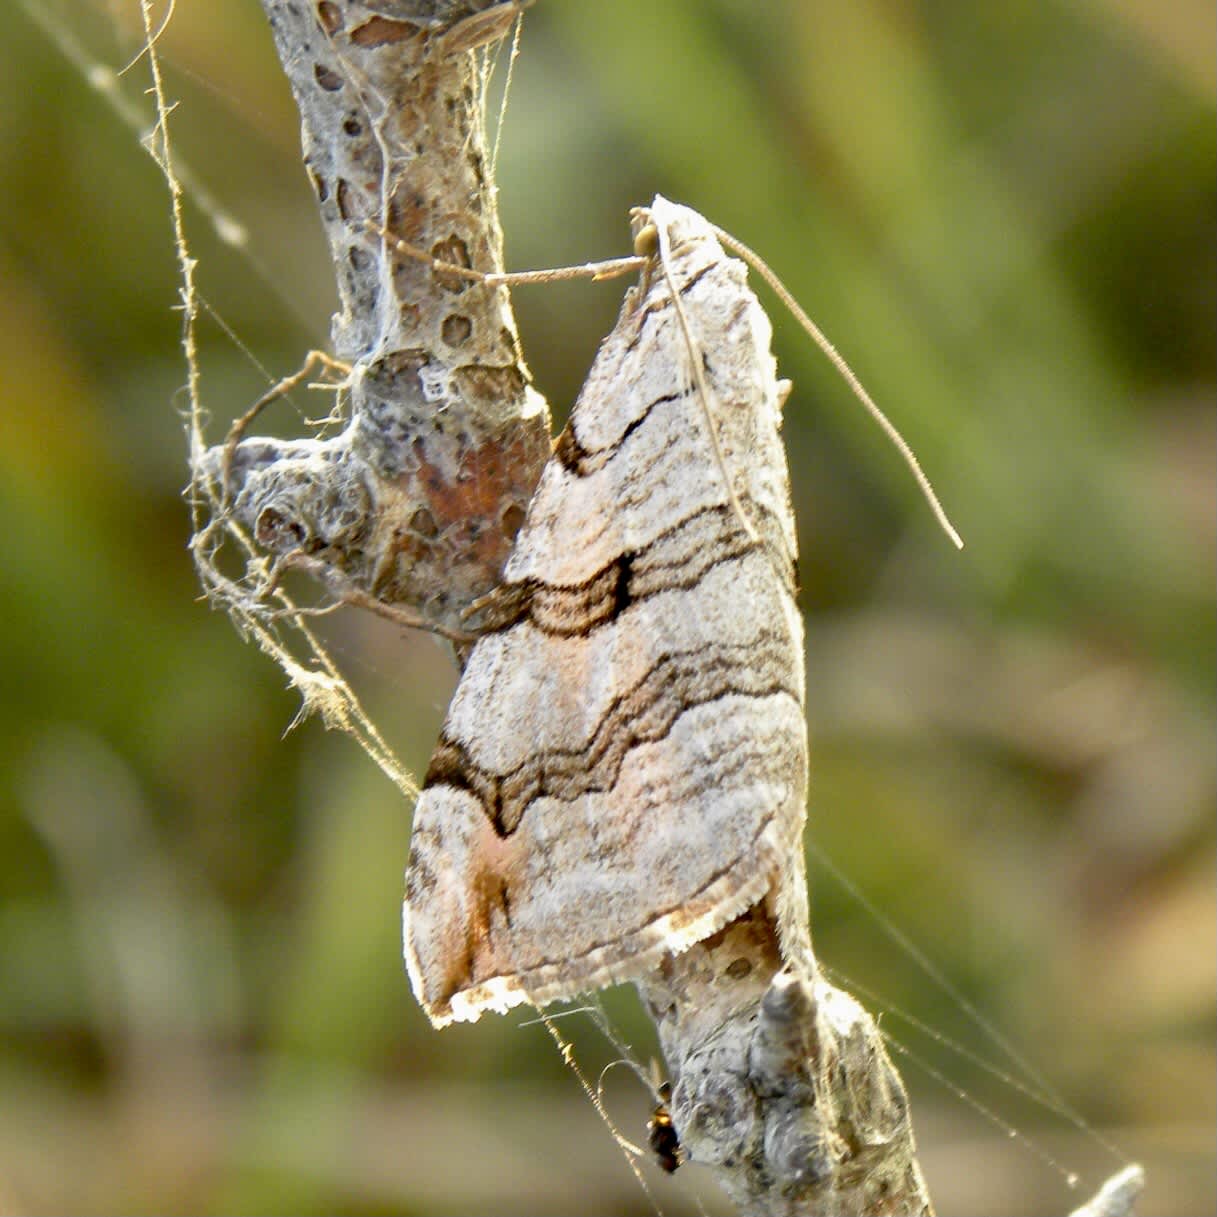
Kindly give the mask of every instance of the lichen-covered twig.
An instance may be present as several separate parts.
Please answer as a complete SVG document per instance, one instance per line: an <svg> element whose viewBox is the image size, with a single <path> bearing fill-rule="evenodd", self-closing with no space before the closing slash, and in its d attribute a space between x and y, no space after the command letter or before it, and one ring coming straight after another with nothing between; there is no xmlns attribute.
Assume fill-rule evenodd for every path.
<svg viewBox="0 0 1217 1217"><path fill-rule="evenodd" d="M450 275L394 249L395 238L428 251L438 259L486 272L503 270L496 196L487 168L483 118L485 64L478 48L502 36L520 5L449 1L386 4L355 0L263 0L279 52L301 113L304 161L315 189L338 278L340 308L333 321L333 354L351 368L345 387L349 423L335 438L284 441L253 437L208 451L195 472L225 510L271 554L305 553L352 595L409 609L421 623L451 634L468 630L464 609L494 586L549 450L549 416L522 359L506 288Z"/></svg>
<svg viewBox="0 0 1217 1217"><path fill-rule="evenodd" d="M758 906L724 930L678 956L669 957L658 972L638 987L657 1025L672 1081L671 1117L688 1159L712 1167L718 1180L744 1213L861 1215L904 1214L928 1215L933 1212L917 1160L906 1095L872 1018L848 995L817 976L803 976L783 968L774 921L764 906Z"/></svg>

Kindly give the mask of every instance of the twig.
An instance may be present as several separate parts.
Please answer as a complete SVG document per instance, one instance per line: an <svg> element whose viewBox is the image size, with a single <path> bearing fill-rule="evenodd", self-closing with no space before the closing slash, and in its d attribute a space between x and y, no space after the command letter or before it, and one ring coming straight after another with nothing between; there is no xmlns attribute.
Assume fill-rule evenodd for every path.
<svg viewBox="0 0 1217 1217"><path fill-rule="evenodd" d="M389 18L381 5L350 0L311 4L262 0L300 111L305 165L314 186L337 273L340 308L333 321L334 367L348 367L350 424L335 438L281 440L244 434L260 408L294 379L276 385L238 421L226 444L196 456L196 478L220 480L219 504L275 555L304 549L346 588L348 602L397 606L414 621L447 637L465 637L460 616L468 604L494 588L549 449L549 417L521 356L507 290L501 285L467 285L397 253L397 241L426 250L441 260L502 271L496 192L485 170L483 61L476 49L504 36L523 5L440 2L412 5L410 19Z"/></svg>

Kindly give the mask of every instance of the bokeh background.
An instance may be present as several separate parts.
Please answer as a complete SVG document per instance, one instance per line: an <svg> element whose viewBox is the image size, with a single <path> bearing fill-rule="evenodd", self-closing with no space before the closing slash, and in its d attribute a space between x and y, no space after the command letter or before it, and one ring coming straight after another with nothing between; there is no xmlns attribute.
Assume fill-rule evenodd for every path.
<svg viewBox="0 0 1217 1217"><path fill-rule="evenodd" d="M1213 1212L1215 1070L1214 680L1215 244L1214 9L1203 0L1045 0L1041 3L878 0L540 1L528 14L504 132L499 176L510 266L574 263L627 250L626 210L659 191L695 207L763 252L907 434L969 543L958 556L937 531L901 464L796 326L773 306L779 364L797 386L786 412L808 628L813 930L820 955L882 1016L911 1092L924 1165L943 1214L1061 1214L1081 1201L1065 1174L1091 1185L1130 1155L1150 1168L1143 1215ZM105 83L140 47L133 0L24 0L6 7L0 62L0 1204L3 1213L647 1213L655 1210L543 1029L521 1014L433 1033L412 1001L400 962L398 912L411 809L355 745L311 722L287 733L298 706L281 673L200 602L188 557L181 355L167 197L159 173L112 101L148 114L145 65ZM288 92L255 0L181 0L163 41L178 156L191 175L187 222L210 315L201 324L203 396L219 428L325 338L334 297ZM337 656L406 766L423 768L454 678L443 646L351 613L327 627ZM579 283L517 292L525 348L539 385L563 415L616 313L622 287ZM895 1012L904 1011L1028 1084L966 1013L980 1010L1093 1133L956 1055ZM692 1167L670 1181L643 1167L663 1212L728 1211ZM626 1068L607 1078L610 1113L639 1141L651 1100ZM592 1079L617 1054L584 1015L561 1022ZM627 992L605 1000L641 1059L654 1051ZM944 991L892 937L891 925L919 946L955 992ZM244 251L217 240L207 208L245 226ZM329 407L304 393L280 424Z"/></svg>

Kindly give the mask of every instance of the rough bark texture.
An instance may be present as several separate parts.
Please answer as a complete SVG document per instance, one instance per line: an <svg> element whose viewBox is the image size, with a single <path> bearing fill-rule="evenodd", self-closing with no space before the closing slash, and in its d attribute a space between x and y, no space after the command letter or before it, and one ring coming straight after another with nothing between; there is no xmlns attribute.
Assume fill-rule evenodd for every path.
<svg viewBox="0 0 1217 1217"><path fill-rule="evenodd" d="M349 0L263 0L301 114L304 160L314 186L337 274L340 308L333 321L334 353L351 367L348 385L351 423L340 436L327 441L245 438L232 453L229 487L236 515L270 552L306 554L337 579L383 603L412 608L425 624L456 631L474 625L461 616L470 603L494 587L550 447L546 402L531 388L506 290L437 272L430 263L399 253L394 237L444 260L491 273L503 269L496 192L488 174L483 126L483 84L473 47L495 39L507 29L516 6ZM210 454L211 473L219 475L225 456L219 448Z"/></svg>
<svg viewBox="0 0 1217 1217"><path fill-rule="evenodd" d="M905 1092L872 1019L850 996L817 977L802 977L783 970L774 922L761 905L722 931L678 956L669 957L657 974L639 987L658 1028L672 1083L671 1118L688 1158L715 1168L718 1179L744 1213L870 1215L892 1214L929 1215L933 1210L918 1166Z"/></svg>
<svg viewBox="0 0 1217 1217"><path fill-rule="evenodd" d="M245 439L230 454L233 510L264 545L277 554L301 553L377 602L412 607L426 624L449 630L470 628L462 611L495 584L550 447L547 407L529 385L505 288L461 281L397 252L386 232L447 261L491 272L501 269L501 235L484 153L481 78L473 50L501 36L522 5L461 0L262 0L303 118L303 146L336 267L341 305L333 325L334 352L349 365L350 426L330 441ZM771 911L760 905L712 937L664 964L638 988L656 1021L672 1080L671 1122L687 1157L709 1165L745 1213L928 1214L933 1211L917 1164L905 1092L871 1017L849 996L818 978L783 972ZM1080 1214L1128 1215L1141 1178L1136 1167L1115 1178ZM207 454L208 471L218 480L228 460L224 448Z"/></svg>

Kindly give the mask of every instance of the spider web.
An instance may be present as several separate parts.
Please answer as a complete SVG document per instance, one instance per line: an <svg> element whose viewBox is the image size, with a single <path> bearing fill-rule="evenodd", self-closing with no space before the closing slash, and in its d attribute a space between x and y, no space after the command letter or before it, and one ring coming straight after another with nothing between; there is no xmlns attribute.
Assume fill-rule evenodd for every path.
<svg viewBox="0 0 1217 1217"><path fill-rule="evenodd" d="M142 142L161 169L169 193L174 249L180 273L181 346L186 367L187 433L191 478L186 493L192 519L191 555L207 600L227 612L241 636L252 641L281 668L302 700L292 728L315 713L327 728L351 735L407 798L417 797L418 785L385 741L307 618L317 611L300 605L279 583L279 573L235 518L223 475L217 478L208 463L207 421L200 392L201 377L197 334L201 305L196 279L197 259L192 255L183 214L184 186L174 158L170 127L173 107L167 96L156 39L172 15L172 5L157 27L151 0L139 0L156 122ZM222 550L230 544L244 563L244 571L236 578L222 570Z"/></svg>

